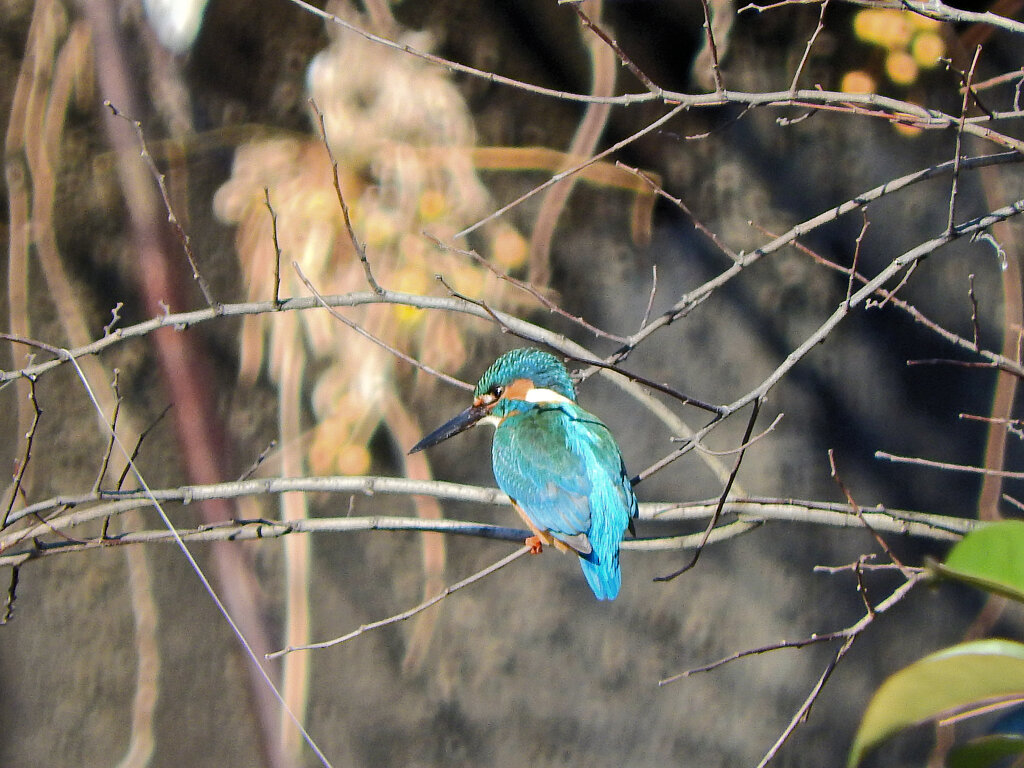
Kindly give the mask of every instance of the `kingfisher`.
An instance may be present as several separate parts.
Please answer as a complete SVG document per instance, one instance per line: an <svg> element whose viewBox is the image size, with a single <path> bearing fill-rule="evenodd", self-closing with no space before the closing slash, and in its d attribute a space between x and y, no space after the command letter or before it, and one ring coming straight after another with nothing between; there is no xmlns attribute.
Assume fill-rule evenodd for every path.
<svg viewBox="0 0 1024 768"><path fill-rule="evenodd" d="M577 555L588 583L598 600L613 600L618 594L621 582L619 547L627 529L633 532L633 519L638 515L638 503L619 448L609 429L597 417L578 406L574 386L564 365L556 356L535 348L517 348L502 355L487 369L475 387L472 405L419 441L409 452L418 452L479 424L493 424L492 467L496 482L534 534L525 541L534 554L541 553L544 543Z"/></svg>

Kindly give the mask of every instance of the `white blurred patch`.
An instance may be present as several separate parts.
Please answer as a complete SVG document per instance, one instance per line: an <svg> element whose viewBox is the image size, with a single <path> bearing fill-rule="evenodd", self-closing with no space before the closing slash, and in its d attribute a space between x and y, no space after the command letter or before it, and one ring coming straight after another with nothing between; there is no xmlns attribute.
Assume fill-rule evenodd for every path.
<svg viewBox="0 0 1024 768"><path fill-rule="evenodd" d="M542 404L561 403L566 403L571 404L573 401L562 395L548 388L532 388L527 391L525 398L526 402Z"/></svg>
<svg viewBox="0 0 1024 768"><path fill-rule="evenodd" d="M161 44L176 54L184 53L191 47L199 31L208 0L143 0L142 3L147 17Z"/></svg>

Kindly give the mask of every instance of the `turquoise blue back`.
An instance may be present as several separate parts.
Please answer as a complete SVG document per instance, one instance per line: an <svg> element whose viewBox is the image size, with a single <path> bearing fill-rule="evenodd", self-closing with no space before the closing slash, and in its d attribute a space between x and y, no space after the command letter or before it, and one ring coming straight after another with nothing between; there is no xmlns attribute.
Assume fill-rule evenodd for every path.
<svg viewBox="0 0 1024 768"><path fill-rule="evenodd" d="M606 426L595 417L574 403L534 404L510 400L506 409L510 414L497 426L492 449L493 472L500 488L516 501L537 527L564 541L583 533L589 541L590 552L579 551L582 569L597 599L615 599L620 588L619 546L632 518L637 515L637 503L619 449Z"/></svg>

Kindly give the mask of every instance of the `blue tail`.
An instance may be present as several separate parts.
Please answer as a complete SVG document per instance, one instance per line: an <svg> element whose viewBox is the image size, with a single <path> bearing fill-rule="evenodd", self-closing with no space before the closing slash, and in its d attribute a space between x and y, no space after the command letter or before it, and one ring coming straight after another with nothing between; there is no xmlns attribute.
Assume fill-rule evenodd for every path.
<svg viewBox="0 0 1024 768"><path fill-rule="evenodd" d="M590 553L580 556L581 568L595 596L600 600L612 600L617 597L621 584L621 574L619 562L619 546L632 518L637 513L637 502L620 457L620 470L614 484L606 481L610 478L601 478L604 482L597 482L589 499L591 510L591 525L588 536L592 549Z"/></svg>
<svg viewBox="0 0 1024 768"><path fill-rule="evenodd" d="M616 551L599 554L596 548L588 554L580 556L580 564L583 572L595 596L600 600L614 600L619 592L621 584L621 573L616 545Z"/></svg>

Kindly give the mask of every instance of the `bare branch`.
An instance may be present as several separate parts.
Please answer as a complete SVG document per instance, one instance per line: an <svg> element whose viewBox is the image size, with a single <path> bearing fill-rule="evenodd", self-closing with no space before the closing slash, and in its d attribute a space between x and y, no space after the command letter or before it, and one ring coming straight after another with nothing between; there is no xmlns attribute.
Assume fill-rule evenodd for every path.
<svg viewBox="0 0 1024 768"><path fill-rule="evenodd" d="M757 768L764 768L774 757L799 725L804 722L824 686L840 661L850 649L857 636L851 636L845 640L825 669L803 703L794 714L789 723L777 740L767 752L758 764Z"/></svg>
<svg viewBox="0 0 1024 768"><path fill-rule="evenodd" d="M357 237L352 225L349 208L344 198L340 182L338 163L334 157L327 135L323 114L314 100L310 98L309 103L317 117L319 132L331 164L333 182L337 197L342 213L348 235L353 246L363 267L367 282L375 294L382 295L384 291L377 282L372 272L364 246Z"/></svg>
<svg viewBox="0 0 1024 768"><path fill-rule="evenodd" d="M271 202L268 187L264 187L264 195L265 205L269 212L271 219L271 234L275 255L274 273L273 280L274 285L273 300L274 305L278 307L281 305L280 290L281 278L280 269L282 253L279 242L278 229L278 216Z"/></svg>
<svg viewBox="0 0 1024 768"><path fill-rule="evenodd" d="M657 100L661 95L661 91L615 97L594 97L587 94L577 94L535 85L462 64L415 48L409 45L390 40L362 29L340 17L316 7L302 0L290 0L291 2L310 13L371 41L386 47L406 53L452 71L470 75L492 83L505 85L534 94L565 100L590 103L628 104Z"/></svg>
<svg viewBox="0 0 1024 768"><path fill-rule="evenodd" d="M113 379L111 383L111 387L114 393L114 407L110 422L110 432L100 469L93 487L94 492L98 491L102 486L102 482L106 474L109 464L114 446L114 435L116 434L118 418L122 401L119 389L119 383L120 371L116 367L113 372Z"/></svg>
<svg viewBox="0 0 1024 768"><path fill-rule="evenodd" d="M652 265L652 275L651 288L646 306L640 326L641 329L646 326L649 320L657 288L657 264Z"/></svg>
<svg viewBox="0 0 1024 768"><path fill-rule="evenodd" d="M446 588L438 595L423 602L413 608L385 619L360 626L357 630L331 640L297 647L288 647L267 655L268 661L295 651L323 649L343 643L369 631L408 619L436 604L453 593L482 579L532 551L530 546L526 546L517 550L488 567L481 570L469 577Z"/></svg>
<svg viewBox="0 0 1024 768"><path fill-rule="evenodd" d="M971 307L972 340L976 350L980 350L979 337L980 339L978 317L978 302L975 294L974 285L975 274L971 273L968 277L969 282L968 295Z"/></svg>
<svg viewBox="0 0 1024 768"><path fill-rule="evenodd" d="M715 86L715 93L724 93L724 87L719 64L719 58L717 46L714 36L712 24L712 16L708 0L701 0L704 17L703 27L710 56L713 81Z"/></svg>
<svg viewBox="0 0 1024 768"><path fill-rule="evenodd" d="M579 18L582 24L604 42L613 51L623 65L653 94L660 94L664 91L652 81L628 56L615 39L614 39L598 25L594 23L582 9L582 4L572 2L571 7Z"/></svg>
<svg viewBox="0 0 1024 768"><path fill-rule="evenodd" d="M660 117L643 128L584 161L564 171L555 174L546 181L534 187L529 191L455 234L454 238L462 238L491 221L498 218L532 197L560 181L577 173L659 128L677 116L685 109L684 105L679 104Z"/></svg>
<svg viewBox="0 0 1024 768"><path fill-rule="evenodd" d="M689 208L681 199L671 195L648 175L639 169L628 166L616 160L617 166L636 175L642 180L658 195L667 200L682 211L690 220L695 228L709 239L714 246L734 262L739 261L739 256L730 248L724 242L718 235L710 230L699 220L695 216Z"/></svg>
<svg viewBox="0 0 1024 768"><path fill-rule="evenodd" d="M424 364L399 350L368 331L359 324L343 316L327 303L325 298L305 275L298 263L293 261L292 266L304 284L317 300L333 317L361 335L384 349L397 358L414 366L425 372L459 388L472 391L474 386ZM368 272L368 279L372 279Z"/></svg>
<svg viewBox="0 0 1024 768"><path fill-rule="evenodd" d="M659 686L664 686L695 674L709 672L733 661L754 655L758 655L784 649L799 649L809 645L841 639L848 640L854 638L862 632L879 616L903 600L912 589L926 577L923 571L915 572L886 598L854 624L842 629L827 633L815 633L806 638L789 641L783 641L737 652L713 662L690 669L659 681Z"/></svg>
<svg viewBox="0 0 1024 768"><path fill-rule="evenodd" d="M813 46L818 37L824 29L824 18L829 5L829 0L824 0L821 4L818 22L816 27L807 42L803 54L794 74L793 78L791 82L790 90L795 92L804 68L809 57Z"/></svg>
<svg viewBox="0 0 1024 768"><path fill-rule="evenodd" d="M957 125L952 177L947 224L947 232L952 232L955 224L955 213L959 181L963 132L970 101L973 95L972 84L981 52L981 45L975 48L973 59L964 83L962 104L960 117Z"/></svg>
<svg viewBox="0 0 1024 768"><path fill-rule="evenodd" d="M838 473L835 462L834 450L829 448L828 453L831 477L844 495L857 516L891 562L901 569L905 576L909 576L909 570L896 556L882 537L872 527L865 518L861 509L854 499L850 491L843 482ZM859 584L860 573L858 568L857 572ZM868 605L869 613L872 608Z"/></svg>
<svg viewBox="0 0 1024 768"><path fill-rule="evenodd" d="M19 567L13 566L11 569L11 573L4 606L2 618L0 616L0 626L7 624L11 620L16 599L16 592L19 581L20 571Z"/></svg>
<svg viewBox="0 0 1024 768"><path fill-rule="evenodd" d="M866 211L862 211L862 226L855 241L855 245L852 263L850 267L845 299L846 306L849 307L855 277L858 276L857 269L859 259L863 242L869 226L869 221L867 217Z"/></svg>
<svg viewBox="0 0 1024 768"><path fill-rule="evenodd" d="M438 481L416 481L403 478L372 476L328 476L314 477L251 479L211 485L182 486L177 488L122 491L103 491L53 497L24 507L12 514L11 521L60 513L49 519L53 526L67 529L109 516L171 502L189 504L206 500L292 492L376 495L419 495L480 504L509 505L508 497L500 490ZM941 541L954 541L978 526L978 521L877 506L858 514L850 505L810 501L756 497L728 499L719 509L720 500L687 502L648 502L640 504L640 519L657 523L707 520L717 514L759 524L766 521L793 522L843 528L861 528L866 520L874 530ZM212 539L232 540L246 535L243 530L253 530L252 538L265 538L299 529L294 526L314 526L309 531L396 530L427 530L513 540L524 538L522 530L496 529L476 523L384 517L364 518L341 517L288 523L284 529L272 529L274 522L258 521L254 529L251 523L228 521L190 533ZM695 545L697 541L655 538L644 540L628 540L622 544L627 549L677 549ZM0 536L0 551L7 550L30 537L50 532L48 524Z"/></svg>
<svg viewBox="0 0 1024 768"><path fill-rule="evenodd" d="M593 325L580 316L573 315L559 306L545 295L542 291L529 282L519 280L503 272L488 260L482 257L474 250L458 248L442 241L433 235L425 232L424 235L439 248L445 251L458 254L470 259L475 263L487 269L499 279L508 283L530 295L551 312L567 319L593 334L597 336L621 343L625 343L627 338L607 332Z"/></svg>
<svg viewBox="0 0 1024 768"><path fill-rule="evenodd" d="M695 551L691 560L679 569L665 576L654 577L654 582L666 582L672 580L695 567L711 533L717 524L726 501L728 498L743 460L761 405L761 400L755 400L749 420L741 443L742 447L739 452L732 470L720 496L718 504L704 531L703 536Z"/></svg>
<svg viewBox="0 0 1024 768"><path fill-rule="evenodd" d="M190 236L186 233L178 217L174 211L166 184L166 176L158 169L146 143L141 121L131 118L119 111L117 107L107 99L102 103L110 110L113 115L128 122L134 128L140 148L140 154L152 176L157 183L168 217L168 221L174 230L181 243L191 269L193 277L200 289L209 307L216 307L217 303L213 296L208 283L199 271L198 265L192 248Z"/></svg>
<svg viewBox="0 0 1024 768"><path fill-rule="evenodd" d="M1024 472L1019 472L1004 470L999 470L937 461L921 458L895 455L884 451L875 451L875 457L881 459L890 461L894 463L911 464L938 469L994 476L1015 479L1024 479Z"/></svg>
<svg viewBox="0 0 1024 768"><path fill-rule="evenodd" d="M740 445L731 449L720 451L713 450L701 444L695 444L695 447L699 452L716 456L723 456L732 455L742 451L751 445L766 437L769 433L773 432L781 421L785 414L781 411L771 423L769 426Z"/></svg>
<svg viewBox="0 0 1024 768"><path fill-rule="evenodd" d="M0 519L0 530L6 528L9 522L17 519L17 515L12 515L13 508L19 497L27 468L32 456L32 447L36 432L42 413L36 397L36 381L34 377L26 377L29 383L28 395L33 411L33 417L25 436L25 447L17 466L17 470L10 487L8 500L5 506L3 515Z"/></svg>
<svg viewBox="0 0 1024 768"><path fill-rule="evenodd" d="M796 226L756 250L737 259L736 263L719 275L681 297L672 307L631 337L628 347L632 348L660 328L672 322L715 291L762 258L792 244L809 232L852 211L860 209L872 202L914 184L952 171L952 160L893 180L867 191ZM1002 153L997 155L973 158L962 161L961 168L980 167L995 164L1021 161L1022 157L1016 153ZM1016 362L1000 356L1000 361L1024 376L1024 369Z"/></svg>

